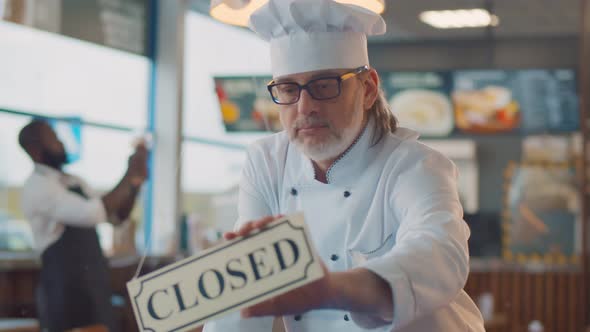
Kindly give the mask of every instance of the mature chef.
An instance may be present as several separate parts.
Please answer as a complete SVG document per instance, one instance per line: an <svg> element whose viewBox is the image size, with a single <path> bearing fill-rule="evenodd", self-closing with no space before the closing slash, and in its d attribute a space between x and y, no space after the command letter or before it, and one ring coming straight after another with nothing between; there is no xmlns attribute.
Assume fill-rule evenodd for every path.
<svg viewBox="0 0 590 332"><path fill-rule="evenodd" d="M356 6L337 3L331 0L271 0L250 17L250 27L270 43L273 80L267 85L273 101L280 105L280 120L285 130L256 142L250 147L240 186L237 231L225 235L229 239L246 234L274 220L273 215L303 211L317 252L324 262L326 275L323 279L206 325L204 331L270 331L276 316L288 331L433 331L484 331L482 319L477 308L463 289L469 272L468 227L464 221L456 183L457 171L453 163L437 152L418 142L416 132L397 126L380 86L377 72L369 66L366 36L385 33L385 23L380 16Z"/></svg>

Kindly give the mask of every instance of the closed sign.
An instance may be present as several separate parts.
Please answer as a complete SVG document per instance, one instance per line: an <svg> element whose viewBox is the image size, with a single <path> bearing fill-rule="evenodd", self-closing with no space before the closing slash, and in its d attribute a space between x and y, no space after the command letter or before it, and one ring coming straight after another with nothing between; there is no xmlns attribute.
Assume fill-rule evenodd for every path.
<svg viewBox="0 0 590 332"><path fill-rule="evenodd" d="M197 256L190 257L166 267L128 282L127 286L140 331L187 331L203 324L207 321L260 302L311 282L322 277L323 273L306 230L302 214L298 214L275 221L262 230L245 237L227 242L203 252Z"/></svg>

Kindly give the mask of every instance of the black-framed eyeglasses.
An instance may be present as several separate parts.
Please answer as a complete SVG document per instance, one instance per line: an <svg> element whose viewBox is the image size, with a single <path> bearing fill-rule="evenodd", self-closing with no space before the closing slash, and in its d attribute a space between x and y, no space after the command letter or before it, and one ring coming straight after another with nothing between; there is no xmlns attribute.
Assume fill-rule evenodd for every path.
<svg viewBox="0 0 590 332"><path fill-rule="evenodd" d="M276 104L283 105L288 105L297 103L299 101L302 90L306 90L313 99L318 100L326 100L338 97L341 93L341 86L342 82L370 69L368 66L363 66L338 76L315 78L303 85L293 82L275 83L275 80L271 81L267 84L267 88L270 93L273 100Z"/></svg>

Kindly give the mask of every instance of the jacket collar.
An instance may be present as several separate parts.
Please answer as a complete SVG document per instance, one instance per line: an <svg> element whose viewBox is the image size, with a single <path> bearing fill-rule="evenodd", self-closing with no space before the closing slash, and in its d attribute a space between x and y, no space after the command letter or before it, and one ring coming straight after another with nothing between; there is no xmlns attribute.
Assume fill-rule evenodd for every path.
<svg viewBox="0 0 590 332"><path fill-rule="evenodd" d="M34 163L34 172L41 175L48 177L57 179L61 179L64 177L64 173L60 171L43 164L38 163Z"/></svg>
<svg viewBox="0 0 590 332"><path fill-rule="evenodd" d="M374 120L370 118L359 136L353 143L332 165L329 169L327 175L328 184L335 185L347 185L354 182L376 157L380 146L387 135L387 133L379 143L373 145L373 137L375 133L374 126ZM315 178L315 173L312 161L299 150L294 144L290 144L289 149L289 154L293 155L293 159L289 158L287 167L298 165L298 170L294 170L295 180L295 184L307 185L320 183Z"/></svg>

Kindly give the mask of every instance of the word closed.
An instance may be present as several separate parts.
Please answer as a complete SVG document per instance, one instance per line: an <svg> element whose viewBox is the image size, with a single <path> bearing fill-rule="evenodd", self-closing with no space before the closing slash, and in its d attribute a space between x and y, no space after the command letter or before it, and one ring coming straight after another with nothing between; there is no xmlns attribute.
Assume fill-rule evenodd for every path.
<svg viewBox="0 0 590 332"><path fill-rule="evenodd" d="M140 331L187 331L203 324L207 321L258 303L323 277L323 272L313 249L301 213L275 221L265 228L246 237L227 242L199 254L175 263L129 282L127 286Z"/></svg>

